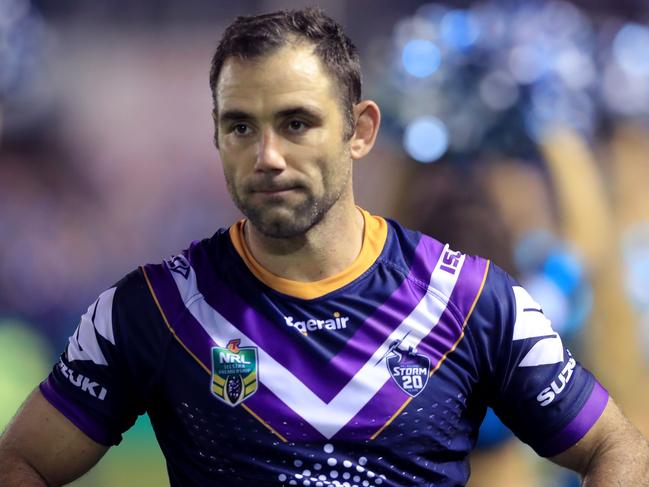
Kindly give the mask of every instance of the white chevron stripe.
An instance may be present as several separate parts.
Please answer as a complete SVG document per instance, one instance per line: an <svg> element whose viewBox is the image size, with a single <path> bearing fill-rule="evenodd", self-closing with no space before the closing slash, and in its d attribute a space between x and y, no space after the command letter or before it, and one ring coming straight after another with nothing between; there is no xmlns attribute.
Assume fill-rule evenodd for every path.
<svg viewBox="0 0 649 487"><path fill-rule="evenodd" d="M563 362L564 356L564 348L560 337L552 328L550 320L540 311L541 307L524 288L517 286L512 286L516 301L516 317L513 334L513 341L539 337L547 337L537 342L528 352L518 365L520 367L529 367Z"/></svg>
<svg viewBox="0 0 649 487"><path fill-rule="evenodd" d="M440 269L441 258L437 263L430 279L428 291L411 313L390 335L355 375L329 403L324 402L293 374L274 359L256 343L239 330L207 303L197 287L195 271L191 268L187 280L176 273L171 273L185 305L217 345L223 346L234 338L241 338L240 346L256 346L259 353L259 380L288 406L327 438L331 438L363 408L391 377L386 366L377 363L387 352L391 343L409 333L401 345L415 348L430 332L438 322L447 305L464 263L463 254L454 274Z"/></svg>
<svg viewBox="0 0 649 487"><path fill-rule="evenodd" d="M564 350L562 341L558 334L554 334L556 336L543 339L536 343L519 363L519 367L529 367L563 362L564 358Z"/></svg>
<svg viewBox="0 0 649 487"><path fill-rule="evenodd" d="M513 340L521 340L526 338L530 338L555 334L550 321L542 312L538 311L523 311L527 309L535 309L539 310L542 308L523 287L517 286L512 287L515 296L516 304L516 320L514 325Z"/></svg>
<svg viewBox="0 0 649 487"><path fill-rule="evenodd" d="M101 293L96 301L88 307L87 312L83 315L75 333L69 339L69 344L66 351L69 361L80 360L90 360L94 363L100 365L107 365L107 361L99 346L97 335L98 334L113 344L115 343L114 338L112 322L112 308L113 300L116 288L113 287ZM95 318L93 323L93 313Z"/></svg>

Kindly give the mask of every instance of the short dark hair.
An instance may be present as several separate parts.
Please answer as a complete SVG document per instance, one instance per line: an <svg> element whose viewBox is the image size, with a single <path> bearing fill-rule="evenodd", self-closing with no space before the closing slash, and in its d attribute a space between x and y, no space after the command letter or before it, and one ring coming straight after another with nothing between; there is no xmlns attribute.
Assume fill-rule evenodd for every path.
<svg viewBox="0 0 649 487"><path fill-rule="evenodd" d="M231 57L242 59L249 59L268 54L294 40L305 41L314 45L314 52L320 59L324 67L337 82L343 110L346 120L349 138L354 132L353 106L361 100L361 74L359 57L356 48L338 23L318 8L282 11L254 16L239 16L225 31L212 59L210 74L210 85L215 110L217 109L216 88L221 70L226 60Z"/></svg>

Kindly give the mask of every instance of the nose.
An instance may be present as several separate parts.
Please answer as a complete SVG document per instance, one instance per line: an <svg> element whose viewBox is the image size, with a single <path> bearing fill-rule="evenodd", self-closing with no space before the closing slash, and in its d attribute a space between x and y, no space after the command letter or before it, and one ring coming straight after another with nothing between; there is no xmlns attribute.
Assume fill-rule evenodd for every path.
<svg viewBox="0 0 649 487"><path fill-rule="evenodd" d="M259 171L282 171L287 166L283 155L282 146L282 142L273 129L267 127L263 132L259 144L255 169Z"/></svg>

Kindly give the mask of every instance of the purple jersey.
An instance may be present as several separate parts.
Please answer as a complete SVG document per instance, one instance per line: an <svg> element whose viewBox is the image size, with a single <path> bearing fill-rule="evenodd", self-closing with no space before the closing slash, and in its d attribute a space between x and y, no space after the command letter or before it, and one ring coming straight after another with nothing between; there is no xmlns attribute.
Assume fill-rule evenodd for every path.
<svg viewBox="0 0 649 487"><path fill-rule="evenodd" d="M90 437L105 445L117 444L139 414L148 413L167 462L171 485L301 485L320 486L465 485L469 475L468 459L487 406L491 406L516 435L545 457L560 453L581 438L601 415L609 396L590 374L576 362L531 296L501 270L485 260L455 252L431 238L365 212L365 234L361 254L345 272L314 283L293 282L271 274L254 261L242 238L242 221L160 264L143 266L105 292L88 309L64 354L40 389L48 400Z"/></svg>

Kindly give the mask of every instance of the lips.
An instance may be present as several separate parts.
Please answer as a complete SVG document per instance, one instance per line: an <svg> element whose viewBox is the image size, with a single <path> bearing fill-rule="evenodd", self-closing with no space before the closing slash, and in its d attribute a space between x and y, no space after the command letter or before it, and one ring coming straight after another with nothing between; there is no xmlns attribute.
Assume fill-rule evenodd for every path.
<svg viewBox="0 0 649 487"><path fill-rule="evenodd" d="M265 194L278 194L287 192L293 190L297 189L297 187L286 187L284 188L274 188L270 189L264 188L265 189L254 190L253 192Z"/></svg>
<svg viewBox="0 0 649 487"><path fill-rule="evenodd" d="M252 193L270 194L269 195L286 193L292 191L301 189L301 186L294 184L263 184L265 185L252 186L248 189Z"/></svg>

